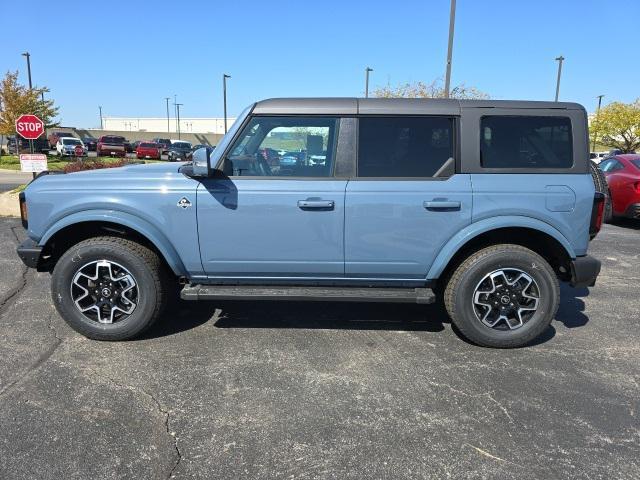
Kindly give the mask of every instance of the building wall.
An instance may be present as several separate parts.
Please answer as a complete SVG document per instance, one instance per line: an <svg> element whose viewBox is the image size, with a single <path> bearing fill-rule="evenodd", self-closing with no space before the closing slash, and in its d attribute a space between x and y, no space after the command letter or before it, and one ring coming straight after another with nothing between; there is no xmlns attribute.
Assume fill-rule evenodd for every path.
<svg viewBox="0 0 640 480"><path fill-rule="evenodd" d="M103 130L115 130L123 132L162 132L172 134L177 134L177 123L176 118L169 118L169 125L167 125L167 118L158 117L154 118L144 117L139 118L131 117L103 117ZM224 118L180 118L180 133L205 133L224 134ZM236 118L227 118L227 124L229 128L232 125Z"/></svg>

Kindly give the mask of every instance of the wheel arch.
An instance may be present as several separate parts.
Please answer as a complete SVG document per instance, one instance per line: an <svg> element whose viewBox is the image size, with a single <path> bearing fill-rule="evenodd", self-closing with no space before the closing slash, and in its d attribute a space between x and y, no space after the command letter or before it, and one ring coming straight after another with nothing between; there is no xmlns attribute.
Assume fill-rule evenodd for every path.
<svg viewBox="0 0 640 480"><path fill-rule="evenodd" d="M128 213L112 211L83 211L62 218L48 228L38 243L43 249L39 270L51 270L59 258L67 249L81 241L96 236L107 235L122 236L139 242L154 250L176 276L186 276L187 272L179 255L171 243L157 228L147 221Z"/></svg>
<svg viewBox="0 0 640 480"><path fill-rule="evenodd" d="M562 280L567 280L570 273L569 262L576 257L575 251L564 235L552 226L539 220L527 217L502 217L497 222L495 218L482 222L473 223L451 238L440 251L429 270L427 279L433 281L444 278L472 253L485 247L502 243L515 244L529 248L546 259Z"/></svg>

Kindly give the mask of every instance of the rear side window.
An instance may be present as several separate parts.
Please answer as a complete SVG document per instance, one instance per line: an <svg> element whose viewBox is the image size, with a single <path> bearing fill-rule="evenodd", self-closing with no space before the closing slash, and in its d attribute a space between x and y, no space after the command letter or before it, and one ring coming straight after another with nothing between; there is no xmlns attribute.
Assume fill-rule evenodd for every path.
<svg viewBox="0 0 640 480"><path fill-rule="evenodd" d="M453 164L453 118L443 117L363 117L359 119L358 177L433 177L447 162Z"/></svg>
<svg viewBox="0 0 640 480"><path fill-rule="evenodd" d="M635 167L639 168L640 170L640 159L634 159L636 160L631 160L631 161Z"/></svg>
<svg viewBox="0 0 640 480"><path fill-rule="evenodd" d="M481 119L481 136L480 140L481 166L485 168L532 169L546 169L569 168L573 167L573 157L571 120L567 117L523 116L486 116Z"/></svg>

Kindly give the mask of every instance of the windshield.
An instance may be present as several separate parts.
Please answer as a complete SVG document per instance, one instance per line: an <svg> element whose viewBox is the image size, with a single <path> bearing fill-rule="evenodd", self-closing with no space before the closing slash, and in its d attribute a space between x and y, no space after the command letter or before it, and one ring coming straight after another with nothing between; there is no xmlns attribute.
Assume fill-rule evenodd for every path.
<svg viewBox="0 0 640 480"><path fill-rule="evenodd" d="M153 143L140 143L139 146L143 148L156 148L156 145Z"/></svg>
<svg viewBox="0 0 640 480"><path fill-rule="evenodd" d="M64 145L78 145L82 143L79 140L75 139L64 139L62 140Z"/></svg>
<svg viewBox="0 0 640 480"><path fill-rule="evenodd" d="M124 137L114 136L106 136L104 137L103 138L103 143L107 143L119 145L117 144L123 144L125 140Z"/></svg>
<svg viewBox="0 0 640 480"><path fill-rule="evenodd" d="M175 142L171 145L174 147L180 149L191 149L191 144L187 142Z"/></svg>
<svg viewBox="0 0 640 480"><path fill-rule="evenodd" d="M241 113L228 131L213 150L210 157L212 166L217 166L219 163L222 155L227 148L238 131L253 108L255 104L251 104Z"/></svg>

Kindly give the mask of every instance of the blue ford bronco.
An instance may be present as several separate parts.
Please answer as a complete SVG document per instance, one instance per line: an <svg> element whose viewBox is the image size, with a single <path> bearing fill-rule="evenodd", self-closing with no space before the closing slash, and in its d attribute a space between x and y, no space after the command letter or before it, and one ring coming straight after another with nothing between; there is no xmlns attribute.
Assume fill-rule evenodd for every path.
<svg viewBox="0 0 640 480"><path fill-rule="evenodd" d="M561 281L576 286L594 286L601 264L586 253L603 220L604 201L590 174L586 111L579 104L517 101L413 99L267 99L247 107L215 149L197 149L190 163L141 165L66 174L41 174L20 195L22 222L29 235L17 252L27 266L52 273L52 297L57 310L72 328L92 339L119 340L135 337L154 323L178 289L183 300L285 300L402 302L430 303L441 298L453 323L466 338L481 346L514 347L526 345L547 329L559 306Z"/></svg>

